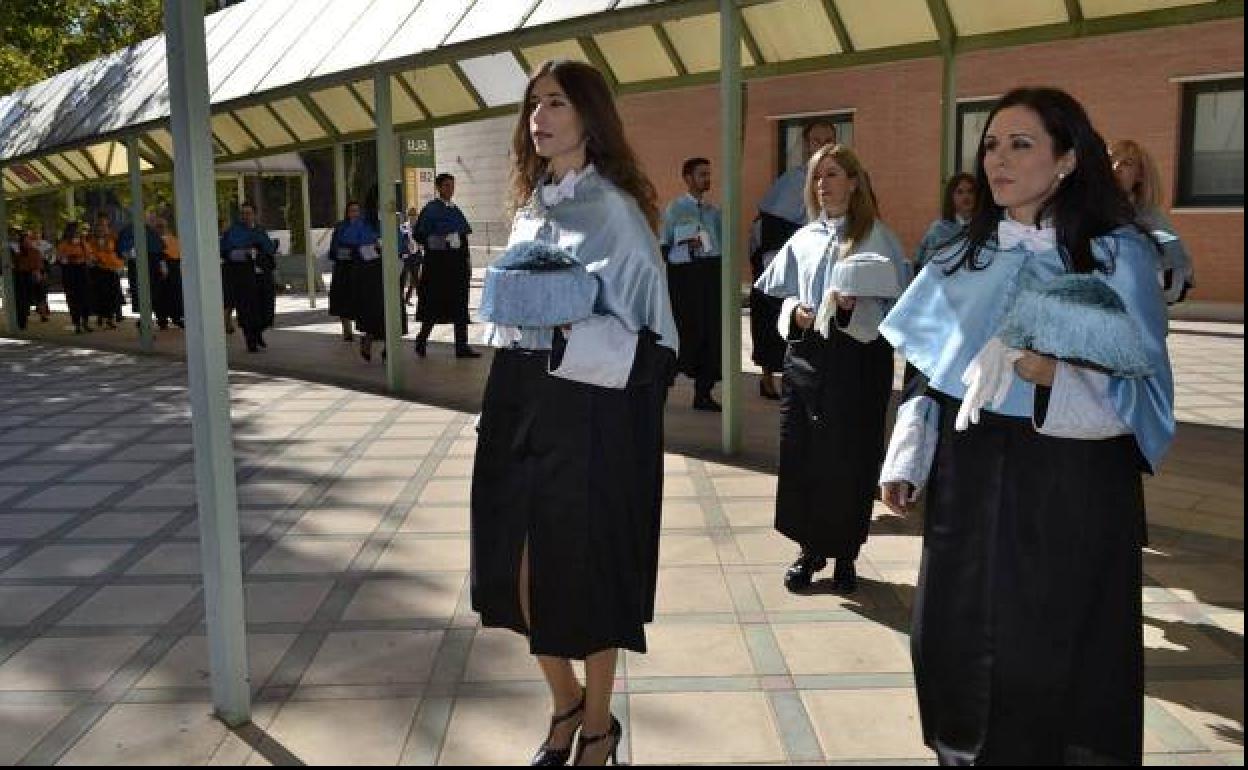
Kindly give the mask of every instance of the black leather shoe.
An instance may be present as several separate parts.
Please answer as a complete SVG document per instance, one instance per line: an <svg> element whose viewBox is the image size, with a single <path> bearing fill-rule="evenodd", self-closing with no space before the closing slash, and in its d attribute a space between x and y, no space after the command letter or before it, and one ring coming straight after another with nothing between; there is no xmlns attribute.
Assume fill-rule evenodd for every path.
<svg viewBox="0 0 1248 770"><path fill-rule="evenodd" d="M417 356L421 358L425 358L427 354L427 341L418 339L414 344L414 351Z"/></svg>
<svg viewBox="0 0 1248 770"><path fill-rule="evenodd" d="M803 552L793 564L786 571L784 581L786 587L791 591L799 591L809 587L812 581L813 575L826 567L826 558L813 556Z"/></svg>
<svg viewBox="0 0 1248 770"><path fill-rule="evenodd" d="M576 732L579 728L579 723L574 732L567 748L552 748L547 746L556 727L565 722L582 719L585 705L584 691L579 702L570 710L552 717L547 739L535 754L530 763L531 766L559 766L566 765L571 755L571 745L576 736Z"/></svg>
<svg viewBox="0 0 1248 770"><path fill-rule="evenodd" d="M256 337L256 341L257 345L261 348L267 349L267 345L263 337L263 333L258 333Z"/></svg>
<svg viewBox="0 0 1248 770"><path fill-rule="evenodd" d="M833 589L840 592L847 593L853 593L857 588L857 579L855 562L849 559L837 558L833 575Z"/></svg>
<svg viewBox="0 0 1248 770"><path fill-rule="evenodd" d="M712 412L722 412L722 406L710 396L698 396L694 399L692 407L694 410Z"/></svg>
<svg viewBox="0 0 1248 770"><path fill-rule="evenodd" d="M479 358L483 355L469 347L455 349L455 358Z"/></svg>

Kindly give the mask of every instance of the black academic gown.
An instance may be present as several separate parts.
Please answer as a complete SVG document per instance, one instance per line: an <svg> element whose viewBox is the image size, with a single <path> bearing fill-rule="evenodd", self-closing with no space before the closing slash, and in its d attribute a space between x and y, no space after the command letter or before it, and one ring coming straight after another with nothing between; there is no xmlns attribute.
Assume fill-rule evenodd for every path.
<svg viewBox="0 0 1248 770"><path fill-rule="evenodd" d="M867 539L876 487L885 448L886 416L893 376L892 347L882 337L864 345L833 326L829 340L813 330L796 331L785 357L783 372L782 423L775 528L811 554L831 558L857 558L860 547Z"/></svg>
<svg viewBox="0 0 1248 770"><path fill-rule="evenodd" d="M754 363L767 371L778 372L784 368L786 344L777 331L777 323L783 301L754 288L751 292L749 300L750 312L750 324ZM769 252L778 251L802 225L761 211L760 216L760 245L750 256L753 280L756 282L764 270L763 255Z"/></svg>

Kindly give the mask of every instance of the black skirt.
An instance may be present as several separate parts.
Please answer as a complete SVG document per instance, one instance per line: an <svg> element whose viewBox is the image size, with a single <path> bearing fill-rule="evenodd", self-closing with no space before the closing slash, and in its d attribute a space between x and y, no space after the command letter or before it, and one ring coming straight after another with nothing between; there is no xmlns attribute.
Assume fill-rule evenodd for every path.
<svg viewBox="0 0 1248 770"><path fill-rule="evenodd" d="M357 261L350 282L353 291L352 306L357 329L375 339L385 338L384 282L383 265L381 259ZM399 301L401 319L402 333L407 333L407 313Z"/></svg>
<svg viewBox="0 0 1248 770"><path fill-rule="evenodd" d="M77 325L88 322L90 311L91 279L89 266L79 263L76 264L65 264L62 268L62 279L67 303L73 323Z"/></svg>
<svg viewBox="0 0 1248 770"><path fill-rule="evenodd" d="M1139 764L1142 759L1143 713L1143 653L1141 623L1141 546L1143 539L1144 506L1138 449L1130 436L1098 441L1050 438L1037 433L1031 421L984 413L979 424L962 433L953 429L959 402L931 391L941 406L940 436L928 493L923 553L912 626L912 653L925 742L944 764Z"/></svg>
<svg viewBox="0 0 1248 770"><path fill-rule="evenodd" d="M893 375L892 347L881 337L865 345L835 329L829 340L810 330L803 339L790 344L784 367L781 438L775 528L811 554L827 557L855 559L862 544L866 541L885 448L886 417Z"/></svg>
<svg viewBox="0 0 1248 770"><path fill-rule="evenodd" d="M547 374L549 353L502 350L495 354L483 401L472 486L472 604L486 626L507 628L529 636L531 653L578 659L612 647L645 652L644 624L653 620L658 558L663 472L663 405L674 356L644 331L628 387L621 389L602 388L564 380ZM529 548L531 629L525 628L518 597L518 571L525 542Z"/></svg>
<svg viewBox="0 0 1248 770"><path fill-rule="evenodd" d="M418 301L416 317L420 322L435 323L469 323L469 285L471 273L469 252L466 247L456 250L427 250L417 291Z"/></svg>
<svg viewBox="0 0 1248 770"><path fill-rule="evenodd" d="M354 298L354 290L352 286L352 278L355 271L355 264L349 260L333 260L331 279L329 290L329 314L342 319L355 319Z"/></svg>
<svg viewBox="0 0 1248 770"><path fill-rule="evenodd" d="M669 292L680 343L677 371L691 378L704 382L715 382L721 379L721 353L720 302L721 290L720 283L721 259L698 259L686 264L667 266Z"/></svg>
<svg viewBox="0 0 1248 770"><path fill-rule="evenodd" d="M778 372L784 368L787 345L785 340L780 336L777 326L783 300L772 297L756 289L752 289L749 300L752 347L752 361L766 372ZM752 274L755 283L766 269L762 259L765 254L780 250L801 226L779 217L761 211L759 215L760 229L759 246L750 256Z"/></svg>
<svg viewBox="0 0 1248 770"><path fill-rule="evenodd" d="M184 302L181 260L167 259L165 263L168 270L167 274L163 279L157 296L161 301L162 310L166 315L161 316L158 312L158 316L178 322L182 322L184 318Z"/></svg>
<svg viewBox="0 0 1248 770"><path fill-rule="evenodd" d="M229 288L228 293L237 312L239 326L249 335L261 332L265 327L265 312L262 306L262 299L254 264L251 260L241 262L224 262L224 271L225 283Z"/></svg>

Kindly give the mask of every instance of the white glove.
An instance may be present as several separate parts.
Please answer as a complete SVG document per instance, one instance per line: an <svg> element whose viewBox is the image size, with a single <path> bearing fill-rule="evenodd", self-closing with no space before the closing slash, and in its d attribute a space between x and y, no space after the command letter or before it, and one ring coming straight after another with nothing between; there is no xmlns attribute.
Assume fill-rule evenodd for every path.
<svg viewBox="0 0 1248 770"><path fill-rule="evenodd" d="M1015 376L1013 366L1024 355L1023 351L1007 347L999 338L993 337L972 360L961 377L962 383L967 386L967 391L955 420L955 431L966 431L971 424L978 424L981 409L987 406L998 407L1004 402Z"/></svg>

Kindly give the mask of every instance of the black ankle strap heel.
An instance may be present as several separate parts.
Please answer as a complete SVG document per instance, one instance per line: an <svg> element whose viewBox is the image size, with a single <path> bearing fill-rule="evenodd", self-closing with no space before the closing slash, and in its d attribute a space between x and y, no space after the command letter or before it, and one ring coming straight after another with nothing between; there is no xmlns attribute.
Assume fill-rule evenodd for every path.
<svg viewBox="0 0 1248 770"><path fill-rule="evenodd" d="M587 735L582 731L577 742L576 754L572 764L578 765L586 747L601 742L610 740L611 744L607 757L613 765L618 765L618 748L622 738L622 726L616 718L612 715L610 729L605 733L597 735Z"/></svg>
<svg viewBox="0 0 1248 770"><path fill-rule="evenodd" d="M546 740L534 756L530 763L531 766L559 766L566 765L571 755L571 748L554 749L547 746L557 726L583 715L585 704L585 695L583 690L579 701L574 707L563 713L552 717Z"/></svg>

